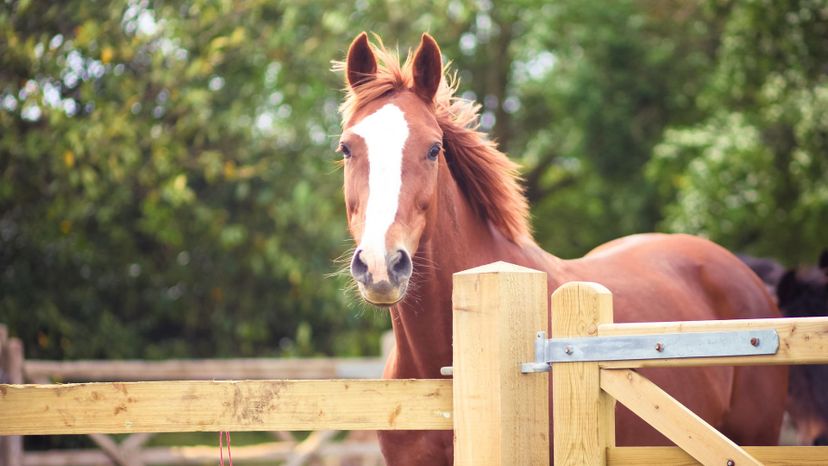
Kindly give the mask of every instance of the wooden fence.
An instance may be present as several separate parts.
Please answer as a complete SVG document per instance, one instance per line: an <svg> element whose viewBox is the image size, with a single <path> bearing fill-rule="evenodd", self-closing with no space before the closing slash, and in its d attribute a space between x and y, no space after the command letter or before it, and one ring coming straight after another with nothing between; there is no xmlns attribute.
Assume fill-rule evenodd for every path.
<svg viewBox="0 0 828 466"><path fill-rule="evenodd" d="M385 357L345 358L299 358L191 359L151 361L139 360L95 360L57 361L24 359L23 346L18 338L8 338L7 328L0 323L0 374L5 374L7 381L0 375L0 382L48 384L53 383L95 381L123 382L128 381L266 379L277 377L285 379L348 379L375 378L381 376ZM202 464L215 458L215 446L175 446L149 447L145 445L156 435L152 433L136 433L119 442L107 434L87 434L98 449L63 449L44 451L24 451L20 436L0 437L0 466L92 466L115 465L128 466L145 465ZM322 461L326 465L350 465L377 466L384 463L374 433L359 431L343 435L337 430L321 430L301 439L286 431L270 432L271 441L234 447L234 457L243 461L280 461L293 466ZM385 356L393 345L393 335L389 332L383 336L380 352Z"/></svg>
<svg viewBox="0 0 828 466"><path fill-rule="evenodd" d="M535 332L547 328L547 281L544 273L500 263L455 274L453 300L454 337L453 380L203 381L91 383L56 385L0 384L0 435L104 433L345 429L386 430L411 429L455 429L455 465L549 465L548 374L520 374L520 364L534 360ZM828 464L828 447L738 447L631 369L644 366L763 364L803 364L828 362L828 318L633 324L612 324L612 295L598 284L572 283L559 288L552 296L555 336L595 336L741 330L747 328L773 328L779 333L780 348L776 355L703 359L553 363L554 423L564 428L554 429L555 464L591 465L638 464L682 465L687 464ZM624 404L677 444L678 448L616 447L614 443L614 398Z"/></svg>
<svg viewBox="0 0 828 466"><path fill-rule="evenodd" d="M23 377L23 349L22 344L19 339L9 338L6 326L0 326L0 384L4 383L11 384L21 384L24 382ZM21 436L0 436L0 465L18 466L23 453L23 444ZM5 417L5 410L0 409L0 418ZM0 398L2 395L2 389L0 389Z"/></svg>

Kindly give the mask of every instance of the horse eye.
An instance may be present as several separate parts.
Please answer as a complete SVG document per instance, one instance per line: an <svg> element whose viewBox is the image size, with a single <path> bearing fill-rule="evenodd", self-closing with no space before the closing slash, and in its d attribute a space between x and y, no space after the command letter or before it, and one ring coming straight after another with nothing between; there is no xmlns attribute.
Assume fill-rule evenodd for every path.
<svg viewBox="0 0 828 466"><path fill-rule="evenodd" d="M340 143L339 149L338 151L342 153L344 158L346 158L346 159L351 157L351 153L350 149L348 145L344 143Z"/></svg>
<svg viewBox="0 0 828 466"><path fill-rule="evenodd" d="M441 150L441 147L439 143L435 143L430 149L427 155L429 159L429 160L436 161L438 157Z"/></svg>

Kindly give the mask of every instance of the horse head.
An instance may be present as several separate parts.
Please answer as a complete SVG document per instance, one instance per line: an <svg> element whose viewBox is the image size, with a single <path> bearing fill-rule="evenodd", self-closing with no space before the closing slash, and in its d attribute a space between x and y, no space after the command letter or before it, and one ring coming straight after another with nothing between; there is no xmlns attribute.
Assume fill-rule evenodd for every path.
<svg viewBox="0 0 828 466"><path fill-rule="evenodd" d="M439 165L443 164L443 134L435 116L433 101L442 80L442 61L438 45L429 35L423 34L419 47L403 67L412 79L396 81L379 78L377 59L366 34L362 32L350 45L345 66L347 85L355 100L354 109L346 114L339 146L344 162L344 193L349 229L357 245L350 264L350 271L364 299L376 305L391 306L404 298L413 270L413 259L435 201Z"/></svg>

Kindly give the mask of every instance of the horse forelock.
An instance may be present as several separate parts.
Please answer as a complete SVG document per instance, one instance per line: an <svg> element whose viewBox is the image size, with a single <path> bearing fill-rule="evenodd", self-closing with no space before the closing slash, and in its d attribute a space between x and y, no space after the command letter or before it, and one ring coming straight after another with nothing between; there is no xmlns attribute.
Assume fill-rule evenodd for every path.
<svg viewBox="0 0 828 466"><path fill-rule="evenodd" d="M443 77L433 103L435 117L444 134L444 145L447 162L452 175L476 212L491 222L506 238L516 243L532 242L529 219L529 208L521 182L518 165L499 150L494 142L478 130L480 105L456 95L459 82L455 72L450 71L450 64L445 64L443 71ZM410 50L406 59L401 65L398 53L384 47L379 37L375 36L376 44L370 44L378 63L375 78L364 81L355 87L345 86L346 97L339 108L343 125L348 124L359 110L374 101L397 91L411 89L413 85L413 54ZM333 71L345 71L345 62L333 62Z"/></svg>

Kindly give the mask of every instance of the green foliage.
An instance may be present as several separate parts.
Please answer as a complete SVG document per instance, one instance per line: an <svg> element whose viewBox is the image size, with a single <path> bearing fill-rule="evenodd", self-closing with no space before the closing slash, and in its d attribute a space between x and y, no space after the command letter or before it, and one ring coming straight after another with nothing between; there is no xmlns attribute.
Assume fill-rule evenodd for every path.
<svg viewBox="0 0 828 466"><path fill-rule="evenodd" d="M647 168L649 179L656 184L667 214L661 225L666 229L705 235L731 248L756 254L780 257L791 263L813 261L818 251L827 245L825 226L828 219L828 78L824 67L828 54L824 45L828 39L828 2L735 2L728 14L715 69L699 100L706 116L694 125L667 130Z"/></svg>
<svg viewBox="0 0 828 466"><path fill-rule="evenodd" d="M308 60L313 50L297 50L297 43L309 48L315 33L285 34L281 25L291 17L312 23L313 18L262 2L204 2L178 3L112 2L92 8L87 1L43 5L18 3L2 7L2 33L10 47L0 57L3 72L0 152L2 156L2 314L13 330L27 340L31 356L98 357L143 357L341 353L355 354L376 351L375 338L348 338L349 333L377 332L387 321L356 318L340 292L344 282L326 278L346 236L341 219L339 182L327 135L336 133L337 123L332 96L337 80L326 71L333 48L318 60ZM309 328L315 329L315 345L309 343Z"/></svg>
<svg viewBox="0 0 828 466"><path fill-rule="evenodd" d="M539 242L558 256L574 257L613 237L647 230L686 231L711 237L734 250L775 256L788 262L811 259L824 242L828 210L828 85L826 81L828 7L824 0L723 2L626 0L622 1L492 2L441 0L425 6L411 2L265 2L127 0L46 2L7 1L0 5L0 319L27 343L29 357L132 357L366 354L377 350L379 333L389 325L386 313L362 309L347 297L334 260L350 247L342 209L341 180L333 149L339 130L338 106L342 77L330 72L330 60L343 58L349 41L362 29L380 34L389 46L414 47L424 30L434 34L461 77L461 93L483 104L481 125L523 164Z"/></svg>
<svg viewBox="0 0 828 466"><path fill-rule="evenodd" d="M712 67L712 58L706 43L716 22L706 18L699 4L684 2L586 2L564 1L543 7L540 15L532 11L525 19L536 40L526 41L526 49L521 51L514 81L515 92L521 104L521 111L515 114L515 128L521 128L521 134L512 139L524 145L524 162L527 167L528 192L533 202L538 240L553 252L569 258L581 255L600 243L622 235L654 229L658 218L653 203L653 188L643 179L642 170L665 127L674 122L692 121L698 113L693 96L703 84L705 77ZM552 64L540 67L538 57L546 53Z"/></svg>
<svg viewBox="0 0 828 466"><path fill-rule="evenodd" d="M772 173L773 155L762 143L759 131L747 123L742 114L730 114L714 120L700 128L667 131L664 143L656 147L655 154L650 166L653 181L662 185L662 192L667 192L674 186L678 187L677 202L667 208L667 224L674 230L705 234L717 238L730 238L734 242L744 243L761 234L764 225L754 223L755 218L766 218L774 202L771 195L774 178ZM665 175L678 170L679 175L672 179Z"/></svg>

